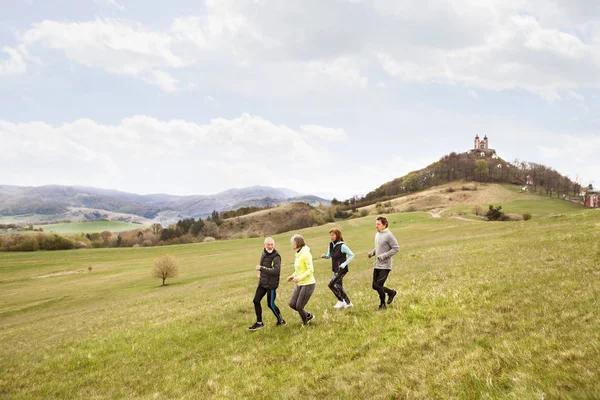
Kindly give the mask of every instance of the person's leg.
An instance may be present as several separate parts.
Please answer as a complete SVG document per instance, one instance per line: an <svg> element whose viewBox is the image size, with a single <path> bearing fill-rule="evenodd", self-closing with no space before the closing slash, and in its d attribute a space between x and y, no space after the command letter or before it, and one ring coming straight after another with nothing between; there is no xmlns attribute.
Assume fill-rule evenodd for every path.
<svg viewBox="0 0 600 400"><path fill-rule="evenodd" d="M278 322L282 322L283 320L281 313L279 309L275 304L276 294L276 289L272 289L267 292L267 296L268 306L274 314L277 319Z"/></svg>
<svg viewBox="0 0 600 400"><path fill-rule="evenodd" d="M343 269L345 270L342 270L337 284L338 288L338 292L340 295L343 301L347 304L351 304L351 302L344 288L343 287L343 279L347 273L347 269Z"/></svg>
<svg viewBox="0 0 600 400"><path fill-rule="evenodd" d="M297 311L296 305L300 291L301 287L298 285L296 285L289 302L289 306L294 310Z"/></svg>
<svg viewBox="0 0 600 400"><path fill-rule="evenodd" d="M339 291L339 286L337 283L339 276L340 272L335 272L337 273L334 273L332 278L328 284L329 288L340 302L344 300L343 299L340 294Z"/></svg>
<svg viewBox="0 0 600 400"><path fill-rule="evenodd" d="M308 285L301 286L301 287L296 304L296 309L299 313L301 317L304 324L308 322L310 314L304 309L310 298L315 290L316 284L312 284Z"/></svg>
<svg viewBox="0 0 600 400"><path fill-rule="evenodd" d="M384 284L387 279L390 270L383 269L379 269L375 268L373 274L373 281L372 285L373 289L377 291L379 295L381 305L385 305L385 296L386 292L385 289Z"/></svg>
<svg viewBox="0 0 600 400"><path fill-rule="evenodd" d="M350 301L345 291L344 292L342 281L347 272L348 271L344 269L340 269L340 271L336 273L332 279L329 284L330 289L331 289L339 300L339 301L344 302L349 305Z"/></svg>
<svg viewBox="0 0 600 400"><path fill-rule="evenodd" d="M261 301L267 292L268 291L259 285L256 290L256 292L253 301L255 309L256 317L256 321L258 322L262 322L262 312Z"/></svg>

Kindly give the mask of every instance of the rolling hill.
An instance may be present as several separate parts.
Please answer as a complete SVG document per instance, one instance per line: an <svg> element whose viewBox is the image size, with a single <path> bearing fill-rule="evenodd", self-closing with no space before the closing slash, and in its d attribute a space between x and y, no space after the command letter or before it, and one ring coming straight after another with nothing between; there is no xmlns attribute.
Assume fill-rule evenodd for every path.
<svg viewBox="0 0 600 400"><path fill-rule="evenodd" d="M0 213L4 222L35 223L63 220L72 221L91 221L100 219L115 220L125 222L147 223L158 222L166 225L184 218L195 217L205 217L215 210L220 212L250 206L263 207L300 201L315 205L328 204L328 200L313 196L303 195L288 189L262 186L255 186L239 189L232 189L213 195L178 196L165 194L157 194L141 195L112 190L72 186L57 186L25 187L0 185Z"/></svg>

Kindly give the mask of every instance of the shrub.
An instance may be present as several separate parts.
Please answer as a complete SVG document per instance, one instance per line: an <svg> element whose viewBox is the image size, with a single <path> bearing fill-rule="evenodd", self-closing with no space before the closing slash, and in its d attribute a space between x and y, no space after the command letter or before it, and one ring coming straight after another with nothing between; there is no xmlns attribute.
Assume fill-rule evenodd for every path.
<svg viewBox="0 0 600 400"><path fill-rule="evenodd" d="M528 212L522 214L523 220L527 221L532 219L532 214Z"/></svg>
<svg viewBox="0 0 600 400"><path fill-rule="evenodd" d="M504 221L519 221L523 220L523 218L521 214L505 214L502 218L501 220Z"/></svg>
<svg viewBox="0 0 600 400"><path fill-rule="evenodd" d="M56 234L46 235L39 234L38 237L39 244L39 248L43 250L65 250L72 249L76 246L72 241Z"/></svg>
<svg viewBox="0 0 600 400"><path fill-rule="evenodd" d="M410 205L406 210L406 212L416 212L417 210L417 209L414 205Z"/></svg>
<svg viewBox="0 0 600 400"><path fill-rule="evenodd" d="M360 212L360 216L363 217L367 216L369 213L367 209L361 209Z"/></svg>
<svg viewBox="0 0 600 400"><path fill-rule="evenodd" d="M490 221L504 220L505 216L504 217L504 212L501 211L502 207L500 206L494 208L492 204L491 206L490 204L488 212L486 214L487 219Z"/></svg>
<svg viewBox="0 0 600 400"><path fill-rule="evenodd" d="M211 221L207 221L204 226L202 230L202 234L205 236L209 236L214 238L218 238L219 236L219 228L215 222Z"/></svg>
<svg viewBox="0 0 600 400"><path fill-rule="evenodd" d="M162 286L165 286L165 282L167 278L174 277L178 276L179 268L179 264L176 258L168 254L165 254L154 259L152 272L153 276L162 279Z"/></svg>
<svg viewBox="0 0 600 400"><path fill-rule="evenodd" d="M454 193L455 191L455 189L451 187L450 187L446 189L446 192L450 193Z"/></svg>
<svg viewBox="0 0 600 400"><path fill-rule="evenodd" d="M351 216L351 212L345 211L343 209L339 208L337 208L334 215L335 218L346 219L350 217ZM294 229L298 229L296 228L291 228Z"/></svg>
<svg viewBox="0 0 600 400"><path fill-rule="evenodd" d="M40 248L37 239L32 236L17 236L14 244L7 249L10 251L18 251L23 252L36 251Z"/></svg>
<svg viewBox="0 0 600 400"><path fill-rule="evenodd" d="M203 242L214 242L216 239L214 237L208 236L204 238Z"/></svg>
<svg viewBox="0 0 600 400"><path fill-rule="evenodd" d="M483 215L483 208L479 205L477 205L473 207L472 212L474 215L479 216Z"/></svg>

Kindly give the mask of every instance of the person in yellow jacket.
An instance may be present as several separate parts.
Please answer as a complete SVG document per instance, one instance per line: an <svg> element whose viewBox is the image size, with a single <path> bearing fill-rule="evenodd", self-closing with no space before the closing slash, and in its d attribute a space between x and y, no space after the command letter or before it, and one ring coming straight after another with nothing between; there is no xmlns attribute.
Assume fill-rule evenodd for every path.
<svg viewBox="0 0 600 400"><path fill-rule="evenodd" d="M291 246L296 252L294 266L295 272L287 278L288 282L294 282L296 285L288 306L298 312L302 320L303 325L307 325L315 316L304 309L315 289L316 283L314 275L314 268L310 249L306 244L304 238L300 235L296 234L291 237Z"/></svg>

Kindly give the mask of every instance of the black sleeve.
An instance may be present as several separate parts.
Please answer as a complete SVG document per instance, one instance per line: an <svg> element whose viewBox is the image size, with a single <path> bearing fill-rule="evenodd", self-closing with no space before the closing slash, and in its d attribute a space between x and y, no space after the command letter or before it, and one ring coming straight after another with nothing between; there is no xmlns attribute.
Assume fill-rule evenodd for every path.
<svg viewBox="0 0 600 400"><path fill-rule="evenodd" d="M281 274L280 273L281 262L281 258L278 254L273 260L273 268L261 267L261 271L263 271L268 275L276 276Z"/></svg>

